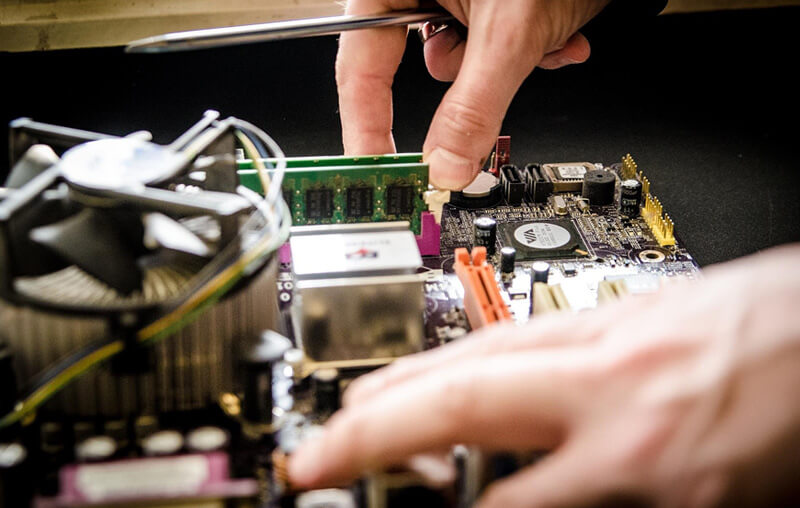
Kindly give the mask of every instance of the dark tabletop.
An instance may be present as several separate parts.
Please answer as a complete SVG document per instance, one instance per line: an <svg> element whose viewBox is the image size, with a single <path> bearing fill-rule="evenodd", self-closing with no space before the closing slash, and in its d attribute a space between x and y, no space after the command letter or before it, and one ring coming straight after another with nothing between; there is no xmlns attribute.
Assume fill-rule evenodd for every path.
<svg viewBox="0 0 800 508"><path fill-rule="evenodd" d="M800 165L797 161L800 108L797 73L799 48L794 31L800 22L800 7L769 10L666 16L589 30L595 53L588 64L558 71L537 71L526 81L510 109L502 132L512 136L512 160L517 163L583 160L613 162L630 151L652 183L652 188L676 223L676 231L703 265L734 258L775 245L800 240ZM273 135L289 155L339 154L341 150L333 67L337 39L330 37L170 55L125 55L120 48L60 51L42 53L0 54L4 93L0 114L1 124L23 115L42 121L115 134L147 129L161 142L171 141L210 108L255 122ZM433 81L426 73L417 38L412 36L395 84L396 136L400 151L420 151L431 116L447 85ZM7 154L7 136L3 135L0 149ZM6 159L0 166L0 178L8 171Z"/></svg>

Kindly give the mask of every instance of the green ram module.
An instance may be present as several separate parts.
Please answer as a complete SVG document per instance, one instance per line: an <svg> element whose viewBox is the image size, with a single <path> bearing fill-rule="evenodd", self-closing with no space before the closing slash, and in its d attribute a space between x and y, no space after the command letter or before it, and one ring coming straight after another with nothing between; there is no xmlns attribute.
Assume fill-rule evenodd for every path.
<svg viewBox="0 0 800 508"><path fill-rule="evenodd" d="M422 162L422 153L356 157L339 156L286 158L287 167L282 186L283 196L291 210L294 225L333 224L361 222L408 221L416 235L421 233L421 213L428 209L422 197L428 186L428 165ZM260 181L251 160L240 160L239 165L239 177L242 184L255 191L262 192ZM274 167L275 160L263 159L267 167Z"/></svg>

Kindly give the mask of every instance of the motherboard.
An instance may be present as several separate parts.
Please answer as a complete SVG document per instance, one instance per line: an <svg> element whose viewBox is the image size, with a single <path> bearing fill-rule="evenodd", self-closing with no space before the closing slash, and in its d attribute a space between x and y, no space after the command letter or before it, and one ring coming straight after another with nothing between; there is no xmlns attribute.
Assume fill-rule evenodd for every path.
<svg viewBox="0 0 800 508"><path fill-rule="evenodd" d="M513 321L521 325L529 321L534 313L555 310L575 312L594 308L607 301L629 294L656 292L664 282L676 277L693 279L699 275L699 268L689 252L675 237L673 223L650 190L650 183L629 153L620 162L609 164L584 162L513 165L502 165L496 175L490 170L483 171L470 188L452 194L438 211L437 224L427 205L410 208L415 218L412 225L422 257L420 276L424 278L426 347L433 347L453 338L463 336L472 329L464 310L465 289L472 290L456 273L457 249L480 247L486 249L486 263L493 268L497 292ZM380 174L406 164L422 164L422 154L397 155L357 158L338 157L290 159L290 167L305 167L301 173L319 164L345 175L357 166ZM541 311L531 304L536 267L540 270L547 269L545 279L549 293L556 295L555 307L546 300ZM586 175L605 178L606 195L598 197L584 191ZM348 218L346 210L341 216L331 214L314 222L337 231L337 225L361 220L357 217ZM288 255L281 266L281 284L294 288L291 260ZM350 193L348 186L332 180L328 188L334 196ZM241 161L240 176L246 181L254 176L251 161ZM281 293L282 308L291 309L292 291ZM419 199L423 198L420 186L427 178L416 180ZM421 224L428 221L426 231L421 231ZM397 185L407 184L398 178Z"/></svg>
<svg viewBox="0 0 800 508"><path fill-rule="evenodd" d="M316 434L341 404L341 395L353 379L407 355L461 340L474 330L506 322L524 326L546 313L581 313L612 301L654 292L670 280L699 277L699 269L631 155L607 162L538 162L513 160L509 138L500 138L489 165L462 191L442 192L428 185L428 166L419 153L355 157L285 157L269 136L247 122L210 112L171 145L158 145L138 134L122 138L19 119L12 124L12 173L0 191L0 393L0 506L245 506L321 508L428 506L471 506L487 483L524 465L520 456L488 455L459 446L451 452L457 480L438 487L404 468L369 474L348 487L307 491L296 490L286 472L288 458L303 441Z"/></svg>

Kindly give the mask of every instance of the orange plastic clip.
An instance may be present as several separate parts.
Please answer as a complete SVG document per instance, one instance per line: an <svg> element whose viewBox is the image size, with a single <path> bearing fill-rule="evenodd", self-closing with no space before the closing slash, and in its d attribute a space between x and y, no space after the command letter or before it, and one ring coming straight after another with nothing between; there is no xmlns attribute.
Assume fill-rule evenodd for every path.
<svg viewBox="0 0 800 508"><path fill-rule="evenodd" d="M472 251L472 255L464 248L455 249L455 271L464 289L464 296L463 301L466 315L473 330L496 322L510 321L512 317L507 305L503 300L495 278L494 268L486 262L486 247L475 247Z"/></svg>

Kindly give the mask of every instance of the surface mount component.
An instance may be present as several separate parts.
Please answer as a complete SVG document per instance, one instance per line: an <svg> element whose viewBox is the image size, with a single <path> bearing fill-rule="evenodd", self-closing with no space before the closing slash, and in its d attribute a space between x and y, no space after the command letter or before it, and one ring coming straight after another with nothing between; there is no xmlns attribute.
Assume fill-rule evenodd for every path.
<svg viewBox="0 0 800 508"><path fill-rule="evenodd" d="M422 312L424 308L423 282L415 272L422 264L416 242L406 223L377 223L339 226L294 227L292 232L291 245L296 292L293 306L296 334L309 357L319 362L354 359L391 358L421 350L423 343Z"/></svg>
<svg viewBox="0 0 800 508"><path fill-rule="evenodd" d="M553 192L580 192L586 173L596 169L593 164L586 162L578 162L574 163L555 163L545 164L541 166L541 170L553 184Z"/></svg>
<svg viewBox="0 0 800 508"><path fill-rule="evenodd" d="M513 222L499 225L502 246L514 247L517 252L517 261L523 261L545 259L577 258L588 256L587 247L571 220L567 219L554 219L530 222Z"/></svg>

